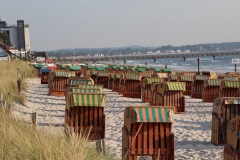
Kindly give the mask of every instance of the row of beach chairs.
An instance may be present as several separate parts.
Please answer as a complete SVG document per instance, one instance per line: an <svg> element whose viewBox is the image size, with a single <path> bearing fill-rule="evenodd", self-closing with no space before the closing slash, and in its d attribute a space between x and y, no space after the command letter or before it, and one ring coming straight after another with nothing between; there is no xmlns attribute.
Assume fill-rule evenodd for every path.
<svg viewBox="0 0 240 160"><path fill-rule="evenodd" d="M142 98L142 102L149 102L151 107L127 107L125 110L124 116L123 139L123 144L122 153L124 159L136 159L136 156L141 155L151 155L155 159L174 159L174 137L171 131L171 126L173 118L172 113L185 113L185 100L183 95L187 93L187 85L191 90L191 96L195 94L195 98L199 98L196 93L200 94L203 101L214 101L211 142L215 144L227 144L227 126L232 119L239 115L238 107L240 100L236 99L239 97L239 81L238 76L227 76L222 79L216 79L216 76L208 75L194 75L190 72L189 75L171 75L164 73L155 73L156 77L151 77L152 74L145 72L145 74L127 73L106 73L96 72L95 77L95 81L91 79L92 84L95 82L99 85L103 84L103 87L111 89L126 97L137 98ZM66 97L66 111L65 122L69 127L79 126L74 128L74 132L81 135L88 132L91 140L96 140L97 138L104 139L104 133L99 130L91 133L88 131L94 128L92 127L99 128L98 124L102 124L100 127L105 125L105 119L97 116L99 115L105 117L102 113L104 108L96 110L90 109L92 104L89 101L87 110L84 109L84 105L79 102L86 102L87 97L93 97L93 93L90 95L83 95L83 93L71 93L73 89L82 91L84 89L79 89L79 86L74 86L77 88L65 89L64 94ZM61 85L66 87L70 86L70 77L74 77L72 73L67 76L66 80L61 83L58 83L55 88L62 89ZM161 119L167 115L158 114L160 117L152 116L157 112L159 113L164 110L169 115L168 120L163 120L150 119L153 117ZM81 130L80 123L87 124L86 130ZM94 117L100 119L97 123L93 122ZM56 82L51 81L50 85L56 84ZM131 122L127 122L127 118L131 118ZM49 80L53 79L49 73ZM87 115L88 118L84 118L83 115ZM97 97L104 101L104 98ZM86 85L90 85L89 81ZM79 106L74 108L74 105ZM160 135L170 135L161 137L163 136ZM92 106L93 108L98 106ZM140 115L140 110L142 114Z"/></svg>

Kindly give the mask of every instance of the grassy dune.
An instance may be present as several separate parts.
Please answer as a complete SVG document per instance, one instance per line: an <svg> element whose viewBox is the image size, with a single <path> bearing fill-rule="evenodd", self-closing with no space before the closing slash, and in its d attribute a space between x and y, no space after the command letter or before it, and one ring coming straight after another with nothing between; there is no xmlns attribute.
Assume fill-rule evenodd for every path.
<svg viewBox="0 0 240 160"><path fill-rule="evenodd" d="M8 159L6 160L16 159L33 160L31 159L42 160L64 160L68 159L75 160L105 160L116 159L108 154L103 154L97 151L94 144L93 146L83 138L80 139L75 136L67 137L61 131L60 133L56 132L54 133L36 129L33 128L23 120L11 114L9 115L5 113L5 111L0 109L0 159ZM12 96L12 100L7 102L8 104L17 101L24 102L24 95L22 99L18 94L17 81L21 76L17 74L17 69L19 68L21 73L26 73L26 78L30 78L35 76L33 68L29 66L26 62L0 62L1 71L0 74L0 93L4 94L4 99L7 99L8 92L10 92ZM26 90L26 83L22 85Z"/></svg>

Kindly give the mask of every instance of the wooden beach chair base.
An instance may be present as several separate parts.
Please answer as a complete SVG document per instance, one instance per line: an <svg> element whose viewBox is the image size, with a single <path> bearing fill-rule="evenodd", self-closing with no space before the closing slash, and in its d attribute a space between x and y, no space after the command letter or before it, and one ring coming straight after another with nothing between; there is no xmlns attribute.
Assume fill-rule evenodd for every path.
<svg viewBox="0 0 240 160"><path fill-rule="evenodd" d="M48 84L48 75L45 75L45 74L41 76L41 84Z"/></svg>
<svg viewBox="0 0 240 160"><path fill-rule="evenodd" d="M132 133L128 133L126 127L122 127L122 139L123 143L122 148L122 159L127 160L137 160L138 156L148 156L152 157L153 160L174 160L174 136L171 132L171 124L165 123L144 123L142 124L138 122L138 124L136 124L132 125ZM149 132L146 131L149 130Z"/></svg>
<svg viewBox="0 0 240 160"><path fill-rule="evenodd" d="M212 125L211 138L211 142L216 145L220 145L223 144L223 137L221 123L221 117L219 117L217 113L212 113Z"/></svg>
<svg viewBox="0 0 240 160"><path fill-rule="evenodd" d="M65 124L66 124L70 127L74 127L74 133L81 137L84 137L91 141L94 140L100 140L105 138L105 116L103 113L103 107L89 107L79 106L75 106L70 108L70 110L69 112L66 108L65 113Z"/></svg>

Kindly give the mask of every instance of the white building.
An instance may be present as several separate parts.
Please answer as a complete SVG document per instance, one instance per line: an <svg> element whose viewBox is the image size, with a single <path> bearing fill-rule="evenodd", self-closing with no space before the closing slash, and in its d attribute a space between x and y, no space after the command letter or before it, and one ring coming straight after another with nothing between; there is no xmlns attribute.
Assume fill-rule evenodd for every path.
<svg viewBox="0 0 240 160"><path fill-rule="evenodd" d="M30 50L30 37L29 26L28 24L24 24L24 20L17 20L17 24L11 25L9 25L5 22L7 21L1 21L1 18L0 20L0 32L5 33L9 38L11 43L14 47L16 49L19 51L24 51L29 52Z"/></svg>

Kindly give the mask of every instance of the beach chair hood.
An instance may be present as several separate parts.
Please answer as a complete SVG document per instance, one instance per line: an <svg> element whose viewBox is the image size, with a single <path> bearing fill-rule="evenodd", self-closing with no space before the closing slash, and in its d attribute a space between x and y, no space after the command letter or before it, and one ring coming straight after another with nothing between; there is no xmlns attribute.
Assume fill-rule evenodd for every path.
<svg viewBox="0 0 240 160"><path fill-rule="evenodd" d="M157 123L173 123L173 111L174 107L162 106L129 106L131 107L126 107L124 113L124 126L126 127L128 131L131 131L131 124L133 124L139 122L143 122L148 123L152 122Z"/></svg>
<svg viewBox="0 0 240 160"><path fill-rule="evenodd" d="M79 107L83 106L92 107L105 107L106 103L105 102L106 98L106 94L102 93L75 93L69 92L67 95L66 109L70 110L70 107L79 106Z"/></svg>
<svg viewBox="0 0 240 160"><path fill-rule="evenodd" d="M177 91L175 90L180 91L185 91L186 89L186 83L184 82L162 82L160 83L159 83L157 91L161 94L164 95L164 92L167 91L173 90Z"/></svg>
<svg viewBox="0 0 240 160"><path fill-rule="evenodd" d="M220 86L221 84L221 79L207 79L209 80L204 80L204 88L206 88L208 86Z"/></svg>
<svg viewBox="0 0 240 160"><path fill-rule="evenodd" d="M226 80L222 80L221 83L220 90L224 88L239 88L240 86L240 81L234 81Z"/></svg>
<svg viewBox="0 0 240 160"><path fill-rule="evenodd" d="M151 84L155 82L162 82L166 81L162 78L156 78L152 77L150 78L144 78L143 81L142 87L144 88L147 86L145 85Z"/></svg>

